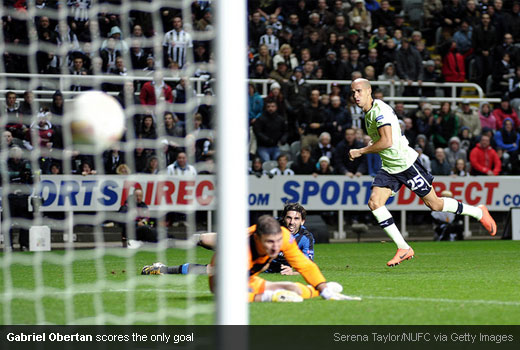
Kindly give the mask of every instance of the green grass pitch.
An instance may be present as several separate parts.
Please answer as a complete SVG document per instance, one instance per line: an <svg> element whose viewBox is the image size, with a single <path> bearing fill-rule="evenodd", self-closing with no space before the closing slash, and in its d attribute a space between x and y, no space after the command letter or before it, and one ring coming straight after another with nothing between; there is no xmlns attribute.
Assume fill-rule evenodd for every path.
<svg viewBox="0 0 520 350"><path fill-rule="evenodd" d="M363 296L363 301L327 301L317 298L299 303L255 303L250 306L250 323L270 325L334 324L357 325L416 324L420 325L439 324L486 324L507 325L520 324L520 242L494 240L453 242L413 242L416 258L390 269L384 265L396 252L393 243L321 244L316 246L316 261L327 279L342 283L346 294ZM208 289L207 276L190 277L195 285L188 287L189 277L180 275L146 276L139 275L142 266L161 259L171 265L186 262L186 251L171 249L163 253L139 252L131 259L120 256L121 249L107 250L104 257L94 259L89 251L80 251L75 261L69 265L68 284L74 283L76 295L64 292L66 271L60 261L66 257L64 251L55 251L42 254L44 262L33 265L16 262L19 258L32 260L32 253L14 253L15 261L8 266L4 256L0 255L0 324L31 324L38 323L63 324L72 317L76 322L94 324L99 311L103 311L104 322L115 324L123 323L125 313L130 309L136 316L137 324L155 324L166 303L172 312L162 318L166 324L214 324L214 299ZM207 263L212 253L197 247L195 263ZM264 279L302 281L302 277L261 274ZM42 299L33 297L36 285L44 286L47 295ZM10 284L12 299L6 298L6 288ZM73 304L73 312L65 308Z"/></svg>

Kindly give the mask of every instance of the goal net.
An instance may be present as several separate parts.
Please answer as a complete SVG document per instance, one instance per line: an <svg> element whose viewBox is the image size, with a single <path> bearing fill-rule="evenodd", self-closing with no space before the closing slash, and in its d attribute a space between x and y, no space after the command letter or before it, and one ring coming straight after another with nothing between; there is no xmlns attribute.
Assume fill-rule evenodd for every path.
<svg viewBox="0 0 520 350"><path fill-rule="evenodd" d="M0 32L0 89L3 101L0 116L3 128L0 157L1 194L1 234L3 250L0 254L0 324L210 324L215 322L215 304L207 285L207 277L187 274L160 276L141 275L141 267L158 262L178 267L186 263L207 264L213 253L198 247L195 232L216 231L217 188L215 146L217 138L215 116L215 28L212 1L164 0L76 0L60 1L44 0L0 1L0 14L4 30ZM126 127L122 140L99 153L94 146L76 144L70 129L70 103L77 96L89 90L101 90L113 96L124 107ZM92 116L93 122L104 124L103 117Z"/></svg>

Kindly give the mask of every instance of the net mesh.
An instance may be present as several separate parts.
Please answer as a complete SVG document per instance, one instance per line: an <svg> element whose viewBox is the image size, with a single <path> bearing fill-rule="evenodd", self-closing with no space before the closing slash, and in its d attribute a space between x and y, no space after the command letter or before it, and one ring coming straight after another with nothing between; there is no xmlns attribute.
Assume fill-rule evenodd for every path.
<svg viewBox="0 0 520 350"><path fill-rule="evenodd" d="M0 1L0 15L4 29L0 33L0 90L5 97L0 115L3 132L0 157L2 201L2 224L3 250L0 261L0 324L122 324L143 323L156 324L179 323L193 324L200 316L213 314L213 305L207 288L196 288L198 284L208 283L200 276L140 276L141 266L159 261L169 265L206 261L209 253L198 253L193 233L212 228L211 217L196 209L210 208L213 196L213 164L212 97L211 80L213 68L211 52L214 33L211 23L210 1L101 1L89 0L49 1L29 0L25 1ZM102 90L117 98L125 110L126 130L123 139L112 148L96 153L93 148L75 148L70 131L70 101L85 90ZM45 227L51 228L52 252L17 252L30 246L27 236L34 237ZM149 214L139 207L133 191L137 188L143 189L143 202L149 206ZM148 230L141 231L136 223L144 212ZM192 168L185 170L181 159L183 152ZM119 210L126 203L126 210Z"/></svg>

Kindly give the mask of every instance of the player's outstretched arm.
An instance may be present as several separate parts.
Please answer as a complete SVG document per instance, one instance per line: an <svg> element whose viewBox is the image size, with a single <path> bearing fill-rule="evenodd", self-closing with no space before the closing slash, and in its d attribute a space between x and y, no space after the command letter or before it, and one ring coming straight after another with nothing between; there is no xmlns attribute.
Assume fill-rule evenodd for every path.
<svg viewBox="0 0 520 350"><path fill-rule="evenodd" d="M319 291L322 298L326 300L353 300L358 301L363 300L359 297L354 296L350 296L342 294L343 288L339 283L335 282L326 282L328 283L323 283L317 286L317 290Z"/></svg>

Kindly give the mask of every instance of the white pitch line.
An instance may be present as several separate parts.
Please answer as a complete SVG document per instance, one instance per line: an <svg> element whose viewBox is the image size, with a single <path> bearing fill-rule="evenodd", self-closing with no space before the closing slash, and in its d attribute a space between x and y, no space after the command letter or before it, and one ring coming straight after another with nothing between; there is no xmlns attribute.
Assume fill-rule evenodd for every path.
<svg viewBox="0 0 520 350"><path fill-rule="evenodd" d="M436 302L437 303L465 303L484 304L503 305L520 306L520 301L511 301L489 300L483 300L461 299L456 299L434 298L408 297L402 297L380 296L362 296L362 298L369 299L391 300L404 301Z"/></svg>
<svg viewBox="0 0 520 350"><path fill-rule="evenodd" d="M520 306L520 301L511 301L489 300L457 299L435 298L408 297L376 296L372 296L360 296L364 299L386 300L407 301L432 302L439 303L463 303L482 304L499 305ZM131 292L138 293L143 292L148 293L152 292L171 293L188 293L188 290L168 289L156 289L152 288L144 289L134 289L122 288L120 289L111 289L89 290L73 291L69 292L63 291L56 291L44 293L45 296L52 295L56 295L75 294L73 295L84 294L111 293L127 293ZM195 294L211 294L211 291L194 291Z"/></svg>

